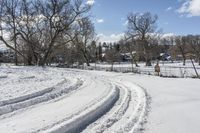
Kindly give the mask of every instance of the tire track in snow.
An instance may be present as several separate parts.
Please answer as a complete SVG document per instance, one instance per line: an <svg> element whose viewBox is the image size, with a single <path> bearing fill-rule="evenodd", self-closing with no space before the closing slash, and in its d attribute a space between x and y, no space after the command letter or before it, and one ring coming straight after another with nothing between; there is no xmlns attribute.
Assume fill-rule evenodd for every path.
<svg viewBox="0 0 200 133"><path fill-rule="evenodd" d="M59 132L75 133L80 132L87 126L98 119L100 117L106 113L115 103L118 100L119 96L119 88L113 84L112 84L106 80L101 78L99 78L96 76L92 77L94 76L89 75L90 78L89 83L89 84L93 83L96 86L98 86L99 82L101 82L108 87L106 90L99 98L92 101L88 104L83 107L83 108L78 110L78 111L67 117L61 121L50 126L44 128L37 131L36 132ZM88 77L87 73L84 72L83 74ZM88 87L88 85L84 86L82 86L83 88Z"/></svg>
<svg viewBox="0 0 200 133"><path fill-rule="evenodd" d="M83 129L83 133L99 133L106 132L111 133L109 132L124 133L131 133L135 132L138 133L141 129L142 131L142 126L145 120L145 117L147 109L147 99L146 92L140 87L132 83L128 82L124 82L122 83L119 81L106 78L104 82L108 82L112 83L112 85L117 87L119 90L120 96L118 100L111 108L108 112L104 111L104 113L100 114L99 115L100 118L94 122L91 122L98 118L94 116L90 115L90 120L92 116L94 120L88 121L88 119L85 121L81 119L78 119L71 123L65 124L65 126L61 128L63 130L56 130L56 131L60 132L74 133L79 132L86 126L90 123L89 127L84 130ZM73 123L74 123L75 127L73 126L71 127L72 129L65 128L68 127ZM87 124L82 124L85 123Z"/></svg>
<svg viewBox="0 0 200 133"><path fill-rule="evenodd" d="M64 122L50 129L44 131L44 133L48 132L55 133L76 133L80 132L88 125L96 120L108 111L113 105L117 100L119 96L119 89L117 88L113 89L112 90L108 95L108 96L95 104L94 106L90 106L89 108L84 111L81 111L81 113L77 115L70 120Z"/></svg>
<svg viewBox="0 0 200 133"><path fill-rule="evenodd" d="M56 85L56 86L49 88L48 88L44 90L23 96L17 98L4 101L0 101L1 104L0 109L0 115L1 115L15 111L19 109L25 108L30 106L51 100L59 97L77 89L82 85L82 81L78 79L77 80L76 82L72 83L71 83L65 79L66 80L64 80Z"/></svg>
<svg viewBox="0 0 200 133"><path fill-rule="evenodd" d="M79 89L79 87L83 84L84 80L80 78L75 76L73 72L69 73L66 73L62 71L55 69L51 69L51 72L57 73L61 73L61 76L63 80L53 86L36 92L29 94L6 100L4 100L0 101L0 116L4 115L5 114L10 113L14 111L32 106L40 103L45 102L52 100L58 99L60 99L58 98L75 91ZM20 79L29 79L30 77L25 76L22 78L21 76ZM42 72L44 74L49 73L45 68L46 73Z"/></svg>
<svg viewBox="0 0 200 133"><path fill-rule="evenodd" d="M145 122L145 118L147 109L147 104L146 106L147 98L146 93L143 89L136 85L132 83L119 81L110 79L113 84L120 87L120 96L119 100L113 107L113 108L98 120L86 128L82 133L100 133L104 132L108 133L112 132L121 133L131 133L135 132L138 133L142 128L143 123Z"/></svg>
<svg viewBox="0 0 200 133"><path fill-rule="evenodd" d="M111 127L114 123L121 119L121 118L124 114L128 108L131 97L131 93L130 90L127 89L119 85L115 85L119 88L120 92L120 97L118 101L109 112L108 112L98 120L94 123L91 124L87 129L82 132L83 133L89 133L87 132L94 133L100 133L104 132L107 128Z"/></svg>
<svg viewBox="0 0 200 133"><path fill-rule="evenodd" d="M124 115L122 119L119 120L119 121L106 131L104 132L108 133L112 132L117 133L132 133L136 132L137 133L139 132L141 128L141 124L142 124L144 119L143 118L145 117L147 108L146 102L146 94L143 89L136 85L132 83L123 81L123 85L131 90L132 94L131 101L129 105L129 107L127 111Z"/></svg>

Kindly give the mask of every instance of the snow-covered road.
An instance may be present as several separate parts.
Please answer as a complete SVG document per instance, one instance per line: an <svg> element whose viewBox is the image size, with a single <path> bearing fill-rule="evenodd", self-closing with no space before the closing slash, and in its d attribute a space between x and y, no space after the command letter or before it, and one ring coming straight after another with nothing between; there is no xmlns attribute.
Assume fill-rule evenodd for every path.
<svg viewBox="0 0 200 133"><path fill-rule="evenodd" d="M200 110L200 79L184 78L164 78L153 76L133 74L110 73L110 72L93 72L97 74L105 76L108 78L122 79L121 80L130 82L145 89L151 98L150 111L148 115L147 123L145 124L145 128L144 132L147 133L200 133L200 118L199 114Z"/></svg>
<svg viewBox="0 0 200 133"><path fill-rule="evenodd" d="M10 83L10 86L5 95L16 93L17 94L9 98L6 95L0 103L0 130L4 132L48 132L102 132L132 132L141 128L140 124L143 122L143 117L146 113L146 94L143 89L131 83L116 79L108 78L106 76L100 75L86 71L80 71L63 69L49 68L45 69L41 68L12 68L10 69L2 69L5 76L1 79L2 83L1 91L4 92L7 86L4 82L12 82L13 84ZM59 79L63 79L56 84L49 84L48 88L38 87L36 91L34 91L30 88L26 88L26 82L21 81L21 76L27 79L27 83L36 84L36 83L40 84L41 80L35 80L40 77L37 75L36 71L44 75L48 75L44 80L46 81L50 79L56 81ZM18 87L16 92L13 89L20 81L22 90ZM19 93L17 92L23 90L25 94Z"/></svg>
<svg viewBox="0 0 200 133"><path fill-rule="evenodd" d="M103 132L108 133L138 133L142 132L153 133L186 133L190 132L194 133L198 133L200 129L198 113L200 110L200 102L199 98L200 94L200 83L198 79L170 79L151 76L128 74L105 72L89 71L85 71L69 69L47 68L27 67L12 67L10 68L2 67L0 71L0 119L0 131L8 133L45 132L50 132L63 133L61 132L74 133L80 132L87 133L99 133Z"/></svg>

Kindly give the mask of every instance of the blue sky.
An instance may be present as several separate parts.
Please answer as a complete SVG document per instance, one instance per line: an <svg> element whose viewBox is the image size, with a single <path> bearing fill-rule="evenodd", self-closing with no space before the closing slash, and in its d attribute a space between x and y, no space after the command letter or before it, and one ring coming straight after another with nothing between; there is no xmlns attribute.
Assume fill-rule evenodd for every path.
<svg viewBox="0 0 200 133"><path fill-rule="evenodd" d="M189 34L200 34L200 29L199 25L200 23L200 0L87 0L88 4L94 5L91 12L92 18L95 24L96 31L102 41L115 41L121 37L126 29L126 17L130 12L137 13L141 13L149 11L153 14L157 14L159 18L157 24L159 29L162 29L163 33L170 33L182 35Z"/></svg>

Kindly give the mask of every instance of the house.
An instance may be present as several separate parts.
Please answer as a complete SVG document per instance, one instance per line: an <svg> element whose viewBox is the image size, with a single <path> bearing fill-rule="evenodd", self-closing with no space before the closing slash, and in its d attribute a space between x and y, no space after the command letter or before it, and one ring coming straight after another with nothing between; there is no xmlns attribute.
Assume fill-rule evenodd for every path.
<svg viewBox="0 0 200 133"><path fill-rule="evenodd" d="M131 62L132 58L132 55L129 53L121 53L121 58L123 62ZM135 55L136 53L136 51L133 51L132 54Z"/></svg>
<svg viewBox="0 0 200 133"><path fill-rule="evenodd" d="M157 57L158 60L167 61L172 60L172 59L170 55L171 54L165 53L160 53L159 57Z"/></svg>

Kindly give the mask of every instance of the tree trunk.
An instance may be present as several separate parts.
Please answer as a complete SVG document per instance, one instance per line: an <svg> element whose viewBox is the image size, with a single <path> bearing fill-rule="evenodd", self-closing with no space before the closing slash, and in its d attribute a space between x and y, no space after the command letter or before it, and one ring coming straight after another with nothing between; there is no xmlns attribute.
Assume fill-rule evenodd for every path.
<svg viewBox="0 0 200 133"><path fill-rule="evenodd" d="M113 71L113 67L114 63L113 61L111 64L111 71Z"/></svg>
<svg viewBox="0 0 200 133"><path fill-rule="evenodd" d="M17 50L16 52L17 48L17 44L16 35L14 38L14 44L15 52L14 50L15 54L15 64L17 67L18 63ZM14 26L14 36L16 33L15 27Z"/></svg>
<svg viewBox="0 0 200 133"><path fill-rule="evenodd" d="M18 63L17 52L15 51L15 64L17 67ZM16 42L15 45L15 49L18 48L16 46Z"/></svg>
<svg viewBox="0 0 200 133"><path fill-rule="evenodd" d="M183 61L183 66L187 65L186 64L186 58L184 56Z"/></svg>
<svg viewBox="0 0 200 133"><path fill-rule="evenodd" d="M146 66L152 66L151 61L152 60L148 57L146 57Z"/></svg>
<svg viewBox="0 0 200 133"><path fill-rule="evenodd" d="M45 65L47 61L47 59L49 55L50 54L46 54L39 62L39 66L45 66Z"/></svg>
<svg viewBox="0 0 200 133"><path fill-rule="evenodd" d="M179 48L183 58L183 66L185 66L186 62L186 58L184 50L180 45Z"/></svg>
<svg viewBox="0 0 200 133"><path fill-rule="evenodd" d="M132 60L131 61L132 65L134 63L136 67L139 67L136 60L134 55L131 53Z"/></svg>
<svg viewBox="0 0 200 133"><path fill-rule="evenodd" d="M87 66L90 66L89 60L85 54L84 53L84 57L86 61Z"/></svg>
<svg viewBox="0 0 200 133"><path fill-rule="evenodd" d="M133 62L133 58L131 62L132 72L134 72Z"/></svg>
<svg viewBox="0 0 200 133"><path fill-rule="evenodd" d="M138 65L136 60L135 59L134 57L134 62L136 67L139 67L139 65Z"/></svg>
<svg viewBox="0 0 200 133"><path fill-rule="evenodd" d="M27 65L29 66L33 65L32 62L32 57L29 53L28 56Z"/></svg>
<svg viewBox="0 0 200 133"><path fill-rule="evenodd" d="M86 62L87 66L90 66L89 60L87 56L87 53L83 51L82 51L84 58Z"/></svg>
<svg viewBox="0 0 200 133"><path fill-rule="evenodd" d="M147 48L148 46L148 42L145 40L144 39L143 50L144 57L146 61L146 66L153 66L151 64L151 60L149 56L149 53Z"/></svg>
<svg viewBox="0 0 200 133"><path fill-rule="evenodd" d="M198 59L199 67L200 65L200 56Z"/></svg>
<svg viewBox="0 0 200 133"><path fill-rule="evenodd" d="M44 66L45 65L45 61L42 59L41 58L38 62L38 66Z"/></svg>
<svg viewBox="0 0 200 133"><path fill-rule="evenodd" d="M132 71L133 72L134 72L134 68L133 64L135 64L135 67L139 67L139 65L138 65L136 60L135 59L134 57L131 61Z"/></svg>

